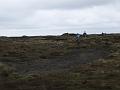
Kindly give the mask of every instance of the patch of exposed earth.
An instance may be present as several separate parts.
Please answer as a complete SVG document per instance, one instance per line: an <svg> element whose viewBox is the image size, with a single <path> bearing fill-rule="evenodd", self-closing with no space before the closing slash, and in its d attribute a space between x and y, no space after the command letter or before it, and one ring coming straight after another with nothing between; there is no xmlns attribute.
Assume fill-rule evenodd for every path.
<svg viewBox="0 0 120 90"><path fill-rule="evenodd" d="M20 74L31 74L35 73L33 74L48 72L54 72L67 71L71 69L73 67L81 64L90 63L96 60L97 60L101 59L106 58L107 54L107 51L102 49L99 49L93 48L91 49L73 49L72 52L63 56L58 56L53 58L41 59L39 59L41 58L32 60L29 58L23 59L15 57L4 57L0 58L0 62L5 63L3 64L7 64L12 67L16 69L16 71Z"/></svg>

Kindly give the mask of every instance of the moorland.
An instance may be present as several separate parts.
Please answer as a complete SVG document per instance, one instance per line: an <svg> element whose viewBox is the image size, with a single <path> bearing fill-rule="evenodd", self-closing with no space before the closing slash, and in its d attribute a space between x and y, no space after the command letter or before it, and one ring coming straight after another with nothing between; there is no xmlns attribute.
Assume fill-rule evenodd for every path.
<svg viewBox="0 0 120 90"><path fill-rule="evenodd" d="M62 34L64 35L56 36L33 36L11 37L0 37L0 90L120 90L120 34L95 34L85 35L87 36L82 35L81 34L79 38L76 38L76 34Z"/></svg>

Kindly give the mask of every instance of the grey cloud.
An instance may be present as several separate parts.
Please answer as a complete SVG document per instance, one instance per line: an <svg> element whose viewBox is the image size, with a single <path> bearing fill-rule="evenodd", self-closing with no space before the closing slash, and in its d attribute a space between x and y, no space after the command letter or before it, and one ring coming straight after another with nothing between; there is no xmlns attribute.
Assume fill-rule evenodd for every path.
<svg viewBox="0 0 120 90"><path fill-rule="evenodd" d="M31 0L32 4L32 6L36 6L33 8L44 9L76 9L83 8L87 8L95 6L103 5L117 2L118 1L120 0L46 0L42 1L44 0L41 0L37 1L39 0L34 0L34 2Z"/></svg>
<svg viewBox="0 0 120 90"><path fill-rule="evenodd" d="M77 31L82 28L87 28L85 29L92 28L110 28L110 26L113 30L113 27L118 28L120 27L119 25L120 23L120 0L1 0L0 3L0 31L6 33L4 32L8 31L10 35L10 31L13 31L11 32L12 36L14 34L12 32L24 33L31 32L30 34L34 33L34 29L38 31L44 32L44 29L46 33L52 32L66 32L67 30L71 32L75 30L77 30ZM58 30L63 30L61 31L56 31Z"/></svg>

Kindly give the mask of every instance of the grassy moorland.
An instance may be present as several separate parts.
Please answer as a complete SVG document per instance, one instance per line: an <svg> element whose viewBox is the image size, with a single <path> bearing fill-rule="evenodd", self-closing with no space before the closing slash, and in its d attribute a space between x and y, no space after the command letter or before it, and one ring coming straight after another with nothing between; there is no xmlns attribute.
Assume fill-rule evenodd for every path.
<svg viewBox="0 0 120 90"><path fill-rule="evenodd" d="M79 40L76 41L76 37L68 35L66 36L49 36L27 37L28 36L20 37L1 37L0 40L0 90L120 90L120 34L112 34L108 35L89 35L86 37L81 36Z"/></svg>

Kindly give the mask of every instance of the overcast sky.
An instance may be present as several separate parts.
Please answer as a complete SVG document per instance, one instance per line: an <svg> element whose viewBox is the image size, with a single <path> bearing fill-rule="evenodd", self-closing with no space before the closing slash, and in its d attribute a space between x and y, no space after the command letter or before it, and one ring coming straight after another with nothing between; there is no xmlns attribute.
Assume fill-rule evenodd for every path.
<svg viewBox="0 0 120 90"><path fill-rule="evenodd" d="M84 30L89 33L99 33L103 32L110 33L120 33L120 0L0 0L0 35L5 36L9 36L28 35L40 35L61 34L65 32L83 33L85 31Z"/></svg>

